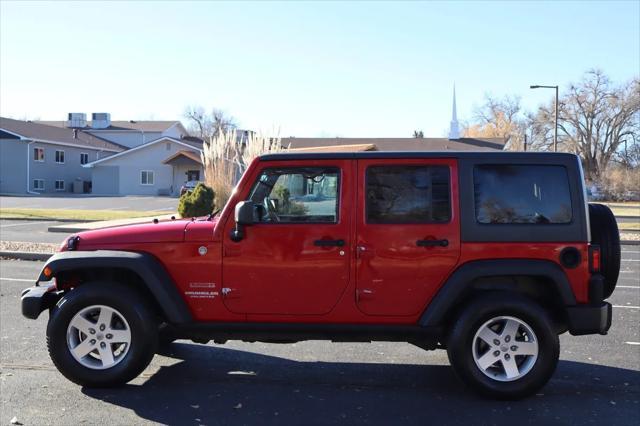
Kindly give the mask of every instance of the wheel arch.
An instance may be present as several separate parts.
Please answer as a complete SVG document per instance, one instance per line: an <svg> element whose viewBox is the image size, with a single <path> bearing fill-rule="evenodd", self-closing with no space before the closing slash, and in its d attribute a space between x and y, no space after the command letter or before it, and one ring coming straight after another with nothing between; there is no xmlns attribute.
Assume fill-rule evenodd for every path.
<svg viewBox="0 0 640 426"><path fill-rule="evenodd" d="M63 283L68 280L77 284L86 281L103 281L107 278L128 284L147 293L166 321L175 324L181 324L190 322L192 317L187 305L177 289L175 283L159 260L149 253L104 250L96 251L74 251L57 253L48 260L41 271L38 282L50 281L54 276Z"/></svg>
<svg viewBox="0 0 640 426"><path fill-rule="evenodd" d="M505 292L514 291L538 302L545 308L549 310L555 322L559 324L561 328L566 326L565 307L576 305L576 299L566 275L559 265L551 261L532 259L507 259L503 260L485 260L468 262L456 269L438 291L421 316L418 324L424 327L445 325L453 319L467 302L474 299L481 292L498 291Z"/></svg>

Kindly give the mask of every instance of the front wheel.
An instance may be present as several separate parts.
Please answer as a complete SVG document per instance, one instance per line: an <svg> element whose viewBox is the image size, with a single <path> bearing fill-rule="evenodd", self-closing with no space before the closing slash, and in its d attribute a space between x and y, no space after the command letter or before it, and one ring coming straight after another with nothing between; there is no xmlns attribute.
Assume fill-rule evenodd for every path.
<svg viewBox="0 0 640 426"><path fill-rule="evenodd" d="M69 292L60 300L52 311L47 328L47 341L50 357L60 372L70 380L83 386L96 387L105 387L123 384L139 375L149 363L154 355L158 340L157 322L147 302L135 291L119 283L107 282L86 283Z"/></svg>
<svg viewBox="0 0 640 426"><path fill-rule="evenodd" d="M448 355L454 369L464 382L485 396L503 399L516 399L531 395L547 383L556 368L559 356L559 341L548 314L536 303L522 296L509 294L493 294L482 297L468 305L456 321L450 333L448 344Z"/></svg>

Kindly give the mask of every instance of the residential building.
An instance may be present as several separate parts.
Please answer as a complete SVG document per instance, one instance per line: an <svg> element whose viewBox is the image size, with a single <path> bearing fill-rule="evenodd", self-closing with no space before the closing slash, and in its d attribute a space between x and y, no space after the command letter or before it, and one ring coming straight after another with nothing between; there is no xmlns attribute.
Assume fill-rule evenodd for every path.
<svg viewBox="0 0 640 426"><path fill-rule="evenodd" d="M200 156L202 149L202 142L194 138L187 138L177 139L168 137L161 138L85 165L92 175L93 193L105 195L164 195L178 196L182 185L189 180L204 180L204 172Z"/></svg>
<svg viewBox="0 0 640 426"><path fill-rule="evenodd" d="M7 118L0 118L0 193L8 194L83 192L91 192L91 170L82 165L125 151L127 147L75 129L59 128L28 121L15 120Z"/></svg>

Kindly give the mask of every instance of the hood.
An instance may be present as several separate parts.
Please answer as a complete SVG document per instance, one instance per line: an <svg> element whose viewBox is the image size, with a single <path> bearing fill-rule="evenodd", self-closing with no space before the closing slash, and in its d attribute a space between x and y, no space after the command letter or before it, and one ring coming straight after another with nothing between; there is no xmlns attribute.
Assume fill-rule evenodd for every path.
<svg viewBox="0 0 640 426"><path fill-rule="evenodd" d="M185 235L185 228L192 222L189 220L171 220L154 223L137 224L87 231L76 234L79 238L79 246L80 250L84 244L92 247L104 244L124 244L147 243L178 242L184 241Z"/></svg>

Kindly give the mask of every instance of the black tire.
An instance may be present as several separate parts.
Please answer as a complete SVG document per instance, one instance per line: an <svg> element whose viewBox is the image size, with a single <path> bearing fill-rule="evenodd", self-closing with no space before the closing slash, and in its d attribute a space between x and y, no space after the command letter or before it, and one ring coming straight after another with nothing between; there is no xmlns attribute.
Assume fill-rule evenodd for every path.
<svg viewBox="0 0 640 426"><path fill-rule="evenodd" d="M160 326L158 333L158 342L157 349L156 353L160 353L161 354L167 352L171 349L171 344L177 340L174 332L165 324Z"/></svg>
<svg viewBox="0 0 640 426"><path fill-rule="evenodd" d="M456 373L462 381L483 396L498 399L519 399L533 394L548 382L556 368L559 356L559 340L547 312L536 303L521 295L505 293L489 293L466 306L455 322L450 332L447 344L447 349L450 362ZM501 381L491 378L482 371L474 359L473 347L475 335L482 326L493 318L502 316L513 317L530 326L538 342L538 354L530 370L521 377L512 381ZM519 362L523 361L523 357L518 357ZM500 356L507 357L501 351Z"/></svg>
<svg viewBox="0 0 640 426"><path fill-rule="evenodd" d="M50 356L57 369L68 379L80 385L90 387L108 387L122 385L136 377L146 368L155 354L158 341L158 325L156 317L148 304L138 292L122 284L111 282L94 282L81 285L64 295L52 310L47 328L47 343ZM72 355L67 342L67 329L74 316L83 309L95 305L102 305L116 310L127 321L131 334L131 340L128 350L117 364L107 369L92 369L81 364Z"/></svg>
<svg viewBox="0 0 640 426"><path fill-rule="evenodd" d="M610 208L605 205L593 203L589 205L590 230L591 236L591 243L596 244L600 247L601 255L601 272L605 279L604 292L604 298L609 298L615 289L619 275L621 260L621 251L619 230L615 217Z"/></svg>

